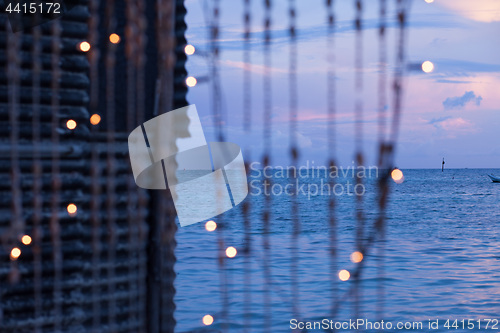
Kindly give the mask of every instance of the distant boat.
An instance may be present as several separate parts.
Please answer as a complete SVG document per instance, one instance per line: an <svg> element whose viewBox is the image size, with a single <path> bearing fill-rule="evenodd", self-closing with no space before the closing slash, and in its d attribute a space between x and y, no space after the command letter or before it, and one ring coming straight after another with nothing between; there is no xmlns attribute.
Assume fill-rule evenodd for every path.
<svg viewBox="0 0 500 333"><path fill-rule="evenodd" d="M493 181L491 182L500 183L500 177L497 177L492 175L488 175L488 177Z"/></svg>

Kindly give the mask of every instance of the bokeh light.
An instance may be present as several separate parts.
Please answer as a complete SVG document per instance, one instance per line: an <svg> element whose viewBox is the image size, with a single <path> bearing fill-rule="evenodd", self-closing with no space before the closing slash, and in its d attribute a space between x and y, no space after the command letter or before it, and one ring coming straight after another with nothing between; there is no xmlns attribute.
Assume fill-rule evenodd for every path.
<svg viewBox="0 0 500 333"><path fill-rule="evenodd" d="M21 254L21 250L18 248L16 247L12 249L10 254L11 260L17 260L20 256Z"/></svg>
<svg viewBox="0 0 500 333"><path fill-rule="evenodd" d="M32 238L28 235L24 235L21 240L24 245L30 245L32 241Z"/></svg>
<svg viewBox="0 0 500 333"><path fill-rule="evenodd" d="M191 76L187 78L186 79L186 84L188 87L192 87L196 86L197 82L196 78Z"/></svg>
<svg viewBox="0 0 500 333"><path fill-rule="evenodd" d="M76 128L77 126L77 122L74 120L71 119L67 121L66 125L68 129L72 130Z"/></svg>
<svg viewBox="0 0 500 333"><path fill-rule="evenodd" d="M227 257L232 258L234 258L236 256L237 252L236 248L235 248L231 246L226 249L226 253Z"/></svg>
<svg viewBox="0 0 500 333"><path fill-rule="evenodd" d="M187 55L191 55L195 53L195 47L192 45L189 44L185 46L184 50Z"/></svg>
<svg viewBox="0 0 500 333"><path fill-rule="evenodd" d="M403 172L399 169L395 168L391 173L391 177L395 183L399 184L403 183L404 179L404 177Z"/></svg>
<svg viewBox="0 0 500 333"><path fill-rule="evenodd" d="M343 281L345 281L349 280L350 276L350 275L349 271L345 270L341 270L339 273L339 279Z"/></svg>
<svg viewBox="0 0 500 333"><path fill-rule="evenodd" d="M79 49L83 52L88 52L91 48L91 44L86 41L84 41L79 44Z"/></svg>
<svg viewBox="0 0 500 333"><path fill-rule="evenodd" d="M211 232L215 230L216 230L217 226L217 224L213 221L207 221L205 225L205 229L210 232Z"/></svg>
<svg viewBox="0 0 500 333"><path fill-rule="evenodd" d="M435 1L433 0L425 0L426 3L432 3Z"/></svg>
<svg viewBox="0 0 500 333"><path fill-rule="evenodd" d="M434 68L434 64L432 62L428 61L424 61L422 64L422 69L425 73L429 73L433 72Z"/></svg>
<svg viewBox="0 0 500 333"><path fill-rule="evenodd" d="M67 212L71 215L72 215L76 214L77 210L77 206L74 204L72 203L67 206Z"/></svg>
<svg viewBox="0 0 500 333"><path fill-rule="evenodd" d="M120 36L118 34L114 33L109 36L109 38L110 42L114 44L118 44L120 41Z"/></svg>
<svg viewBox="0 0 500 333"><path fill-rule="evenodd" d="M90 119L90 121L92 125L96 125L100 123L101 119L101 116L98 114L93 114Z"/></svg>
<svg viewBox="0 0 500 333"><path fill-rule="evenodd" d="M214 321L213 317L210 315L205 315L202 320L204 325L208 325L207 326L211 325Z"/></svg>
<svg viewBox="0 0 500 333"><path fill-rule="evenodd" d="M357 251L356 251L351 254L350 258L353 263L358 263L362 261L363 259L363 254L361 252Z"/></svg>

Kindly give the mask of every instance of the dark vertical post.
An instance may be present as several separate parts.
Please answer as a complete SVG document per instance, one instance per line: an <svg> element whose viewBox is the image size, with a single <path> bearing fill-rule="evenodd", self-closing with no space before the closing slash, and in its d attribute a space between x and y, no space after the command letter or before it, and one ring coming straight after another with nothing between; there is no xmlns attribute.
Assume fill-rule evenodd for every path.
<svg viewBox="0 0 500 333"><path fill-rule="evenodd" d="M167 190L162 193L161 197L161 202L157 202L162 213L162 225L160 230L162 249L161 256L161 274L160 327L160 332L171 333L175 331L176 322L174 314L176 308L174 299L176 292L174 284L176 273L174 269L176 261L175 250L177 244L175 236L177 231L176 218L176 212L171 192ZM166 89L170 90L167 94L169 100L165 102L170 105L164 110L167 112L187 105L186 97L187 89L185 82L187 75L185 64L187 58L184 49L186 44L185 33L187 27L184 19L186 12L184 5L184 0L166 0L172 2L172 13L167 12L166 14L174 20L171 25L174 50L168 50L169 56L174 58L173 67L167 68L171 81Z"/></svg>
<svg viewBox="0 0 500 333"><path fill-rule="evenodd" d="M160 217L157 213L161 204L157 191L150 190L150 215L148 219L149 228L147 253L148 257L147 276L147 313L148 333L160 333L160 308L161 304L160 300L161 282L161 262L160 221Z"/></svg>
<svg viewBox="0 0 500 333"><path fill-rule="evenodd" d="M147 223L149 227L149 232L147 236L147 256L146 305L147 333L159 333L160 313L160 303L161 275L160 262L161 258L160 229L159 217L157 211L159 203L157 191L148 190L150 199L148 208L149 214L147 218ZM158 70L158 63L157 59L158 49L156 41L156 35L157 13L156 0L146 0L145 13L147 23L146 34L147 37L145 71L145 111L144 120L148 120L153 117L153 110L155 109L156 91L156 82Z"/></svg>
<svg viewBox="0 0 500 333"><path fill-rule="evenodd" d="M174 283L176 276L174 268L176 260L175 253L176 242L175 237L177 226L175 221L176 213L170 190L162 191L151 191L150 214L148 221L150 229L148 240L148 329L148 333L169 332L174 332L176 323L174 315L175 309L175 290ZM184 35L186 30L184 0L159 0L155 4L152 0L147 12L148 22L156 22L148 26L149 41L157 41L154 49L155 55L154 63L156 68L148 68L147 73L150 78L158 78L154 91L158 98L153 98L158 104L153 109L157 111L153 116L187 105L186 96L187 88L184 82L186 75L185 66L186 56L183 50L186 43ZM148 56L148 66L152 66L153 60Z"/></svg>
<svg viewBox="0 0 500 333"><path fill-rule="evenodd" d="M158 204L158 198L157 191L148 190L150 199L149 206L149 214L147 221L149 228L149 232L147 238L147 255L148 259L147 268L147 312L147 333L159 333L160 311L160 271L161 248L159 239L160 235L159 230L159 224L157 210ZM146 111L145 120L150 119L153 115L152 111L156 108L155 104L157 87L155 86L158 70L156 37L156 28L157 20L155 0L148 0L146 6L146 17L148 24L146 34L148 36L146 50L146 57L147 59L145 67L146 86L145 90L146 94Z"/></svg>

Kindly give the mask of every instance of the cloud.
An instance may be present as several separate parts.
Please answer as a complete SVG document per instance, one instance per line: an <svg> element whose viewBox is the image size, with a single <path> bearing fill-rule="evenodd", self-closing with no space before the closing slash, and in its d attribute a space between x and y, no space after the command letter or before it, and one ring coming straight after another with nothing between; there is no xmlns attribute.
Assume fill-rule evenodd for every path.
<svg viewBox="0 0 500 333"><path fill-rule="evenodd" d="M297 141L300 148L311 147L312 145L312 140L308 137L298 132L296 132Z"/></svg>
<svg viewBox="0 0 500 333"><path fill-rule="evenodd" d="M474 124L470 121L466 119L460 117L456 118L449 116L444 117L436 118L429 121L428 124L433 125L437 130L438 135L450 138L455 138L461 134L473 133L477 131L477 129Z"/></svg>
<svg viewBox="0 0 500 333"><path fill-rule="evenodd" d="M274 145L275 148L279 147L283 148L288 146L290 142L290 136L288 132L283 132L280 130L276 130L273 139L277 141ZM301 132L295 131L295 136L296 142L300 148L303 148L312 147L313 145L311 138L302 134Z"/></svg>
<svg viewBox="0 0 500 333"><path fill-rule="evenodd" d="M450 130L467 130L472 129L473 125L469 120L464 119L460 117L456 118L449 116L444 116L446 117L435 118L429 121L428 124L430 124L439 129Z"/></svg>
<svg viewBox="0 0 500 333"><path fill-rule="evenodd" d="M469 91L464 93L464 95L456 97L450 97L443 101L443 105L445 109L445 110L458 109L465 107L465 105L471 102L478 106L480 105L482 98L481 96L476 96L474 92L473 91Z"/></svg>
<svg viewBox="0 0 500 333"><path fill-rule="evenodd" d="M465 119L458 117L460 118L452 118L442 121L440 124L443 129L448 131L453 130L468 130L472 129L473 125L471 122Z"/></svg>
<svg viewBox="0 0 500 333"><path fill-rule="evenodd" d="M460 84L469 84L474 82L472 81L467 81L453 80L443 79L439 79L434 82L443 83Z"/></svg>
<svg viewBox="0 0 500 333"><path fill-rule="evenodd" d="M436 3L449 9L468 19L476 21L485 22L491 22L500 21L500 3L496 0L473 0L475 1L467 0L441 0Z"/></svg>
<svg viewBox="0 0 500 333"><path fill-rule="evenodd" d="M435 67L434 73L440 76L445 79L452 77L466 77L475 76L475 73L496 73L500 72L500 64L495 64L480 62L467 61L463 60L451 59L433 59L432 62L434 63Z"/></svg>
<svg viewBox="0 0 500 333"><path fill-rule="evenodd" d="M221 37L218 41L219 47L225 50L243 50L245 41L243 29L232 24L220 26L221 33ZM454 21L440 19L430 20L427 15L421 19L413 19L408 22L408 26L415 29L424 28L430 28L434 29L445 28L457 28L462 26ZM321 40L329 35L330 31L328 25L324 24L317 24L319 25L297 29L296 34L297 41L309 41L315 39ZM206 37L209 29L206 24L195 26L190 26L188 30L188 35L190 42L209 51L211 40ZM271 42L273 46L282 45L286 45L290 42L289 28L277 27L271 29ZM254 27L250 34L249 42L253 50L260 50L264 44L264 29ZM340 36L346 34L353 33L356 29L352 20L338 20L335 26L335 35ZM366 31L379 29L379 18L367 18L363 20L362 29ZM386 29L395 29L399 27L399 23L397 19L388 17L386 24Z"/></svg>
<svg viewBox="0 0 500 333"><path fill-rule="evenodd" d="M428 124L438 124L447 120L453 117L449 116L444 116L446 117L435 118L429 121L428 120Z"/></svg>
<svg viewBox="0 0 500 333"><path fill-rule="evenodd" d="M445 38L435 38L428 44L432 47L442 47L447 41L447 39Z"/></svg>
<svg viewBox="0 0 500 333"><path fill-rule="evenodd" d="M278 73L288 73L288 70L275 67L268 67L263 65L255 64L251 64L240 61L225 60L224 59L223 64L227 66L242 69L248 71L250 71L261 75L265 75L267 72Z"/></svg>

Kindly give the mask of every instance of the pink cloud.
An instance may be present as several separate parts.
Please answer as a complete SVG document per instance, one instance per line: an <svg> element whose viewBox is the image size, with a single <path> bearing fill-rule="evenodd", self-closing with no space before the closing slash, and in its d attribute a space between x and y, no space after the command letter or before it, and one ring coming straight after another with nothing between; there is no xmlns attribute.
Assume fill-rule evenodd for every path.
<svg viewBox="0 0 500 333"><path fill-rule="evenodd" d="M448 131L451 130L466 130L471 129L475 126L471 122L460 117L458 118L453 118L447 119L440 123L442 128Z"/></svg>
<svg viewBox="0 0 500 333"><path fill-rule="evenodd" d="M253 64L249 64L242 61L223 60L223 64L227 66L241 69L253 72L259 74L264 75L267 71L267 70L272 73L288 73L288 69L285 69L273 67L268 67L263 65Z"/></svg>

